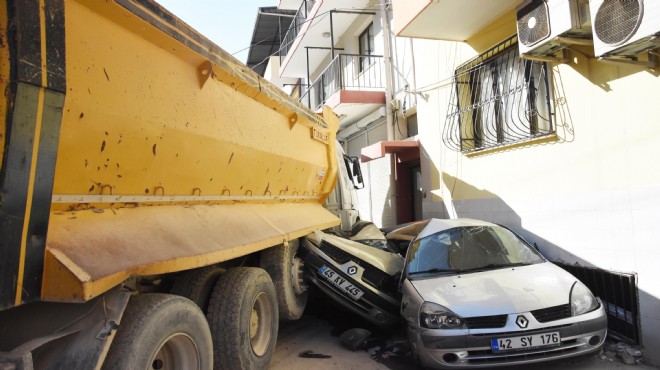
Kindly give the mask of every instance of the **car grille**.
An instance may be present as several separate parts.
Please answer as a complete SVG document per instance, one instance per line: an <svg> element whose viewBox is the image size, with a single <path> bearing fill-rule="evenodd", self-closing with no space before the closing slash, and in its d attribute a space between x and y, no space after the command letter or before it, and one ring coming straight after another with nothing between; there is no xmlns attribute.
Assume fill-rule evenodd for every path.
<svg viewBox="0 0 660 370"><path fill-rule="evenodd" d="M348 262L352 259L352 255L333 245L323 240L318 247L322 252L335 261L340 264L343 264Z"/></svg>
<svg viewBox="0 0 660 370"><path fill-rule="evenodd" d="M531 312L538 322L543 323L549 322L562 319L567 318L571 316L571 309L569 303L564 305L556 306L538 310L532 311Z"/></svg>
<svg viewBox="0 0 660 370"><path fill-rule="evenodd" d="M497 315L495 316L487 316L477 317L463 318L463 320L469 329L477 329L498 328L505 327L507 319L507 315Z"/></svg>
<svg viewBox="0 0 660 370"><path fill-rule="evenodd" d="M390 276L383 272L377 269L370 266L364 266L365 269L362 275L362 280L375 287L375 288L382 289L389 287L389 280Z"/></svg>

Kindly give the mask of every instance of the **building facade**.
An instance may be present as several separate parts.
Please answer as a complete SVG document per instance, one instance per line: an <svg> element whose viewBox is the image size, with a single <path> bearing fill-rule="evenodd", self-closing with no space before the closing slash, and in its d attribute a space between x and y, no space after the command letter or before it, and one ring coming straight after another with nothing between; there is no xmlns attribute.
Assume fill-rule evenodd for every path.
<svg viewBox="0 0 660 370"><path fill-rule="evenodd" d="M493 2L466 0L459 2L424 0L394 0L389 4L373 1L308 1L280 0L279 8L298 9L279 59L279 76L298 80L301 101L316 110L323 104L330 105L343 120L339 136L349 154L362 157L367 186L359 191L361 217L384 227L417 219L465 217L494 221L518 232L550 259L577 275L603 299L609 314L611 335L641 347L650 363L660 364L660 321L660 269L660 244L655 236L660 198L660 120L656 106L660 89L659 46L656 35L660 32L660 6L656 2L636 0L613 11L601 0L504 0ZM610 10L625 18L607 17ZM608 33L616 25L618 33Z"/></svg>

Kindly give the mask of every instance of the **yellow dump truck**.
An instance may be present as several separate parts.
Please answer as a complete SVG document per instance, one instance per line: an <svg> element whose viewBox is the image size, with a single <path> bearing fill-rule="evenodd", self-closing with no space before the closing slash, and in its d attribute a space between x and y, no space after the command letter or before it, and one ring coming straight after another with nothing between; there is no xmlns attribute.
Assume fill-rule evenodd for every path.
<svg viewBox="0 0 660 370"><path fill-rule="evenodd" d="M300 276L301 262L296 256L297 240L310 232L339 225L339 217L322 207L339 179L343 193L350 192L347 163L334 142L339 121L328 109L320 116L299 104L151 0L1 0L0 5L0 84L4 93L0 105L0 369L251 369L266 368L275 347L279 319L298 319L306 302L306 288ZM343 219L355 220L349 201L344 200Z"/></svg>

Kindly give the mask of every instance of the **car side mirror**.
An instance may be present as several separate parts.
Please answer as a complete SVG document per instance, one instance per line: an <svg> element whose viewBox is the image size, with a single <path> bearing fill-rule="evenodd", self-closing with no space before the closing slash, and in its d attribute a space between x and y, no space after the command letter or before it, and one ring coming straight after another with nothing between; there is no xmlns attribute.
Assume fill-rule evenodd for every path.
<svg viewBox="0 0 660 370"><path fill-rule="evenodd" d="M355 189L360 189L364 188L364 183L360 165L358 157L351 157L344 155L344 159L347 169L348 174L352 182Z"/></svg>
<svg viewBox="0 0 660 370"><path fill-rule="evenodd" d="M353 157L351 158L352 166L352 171L357 180L356 182L359 187L359 188L363 188L364 186L363 178L359 161L357 157Z"/></svg>

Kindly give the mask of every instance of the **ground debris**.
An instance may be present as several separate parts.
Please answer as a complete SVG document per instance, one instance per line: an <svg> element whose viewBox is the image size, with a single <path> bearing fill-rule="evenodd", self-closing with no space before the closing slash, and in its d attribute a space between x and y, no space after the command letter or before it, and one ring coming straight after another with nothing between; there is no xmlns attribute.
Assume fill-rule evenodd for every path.
<svg viewBox="0 0 660 370"><path fill-rule="evenodd" d="M313 352L312 350L306 350L302 352L300 352L298 356L302 358L316 358L321 359L330 358L333 356Z"/></svg>
<svg viewBox="0 0 660 370"><path fill-rule="evenodd" d="M345 347L354 351L360 349L362 349L369 354L372 359L380 363L387 363L389 368L396 369L408 369L410 358L410 350L408 340L400 333L390 338L381 337L373 334L368 330L359 328L353 328L345 331L340 335L340 339Z"/></svg>
<svg viewBox="0 0 660 370"><path fill-rule="evenodd" d="M366 344L367 340L371 335L371 333L369 330L360 328L353 328L345 331L340 335L340 339L343 345L349 349L353 351L364 348Z"/></svg>
<svg viewBox="0 0 660 370"><path fill-rule="evenodd" d="M605 356L610 361L617 357L625 364L630 365L636 365L644 363L644 359L641 350L623 342L607 342L603 348L603 354L599 357L603 360Z"/></svg>

